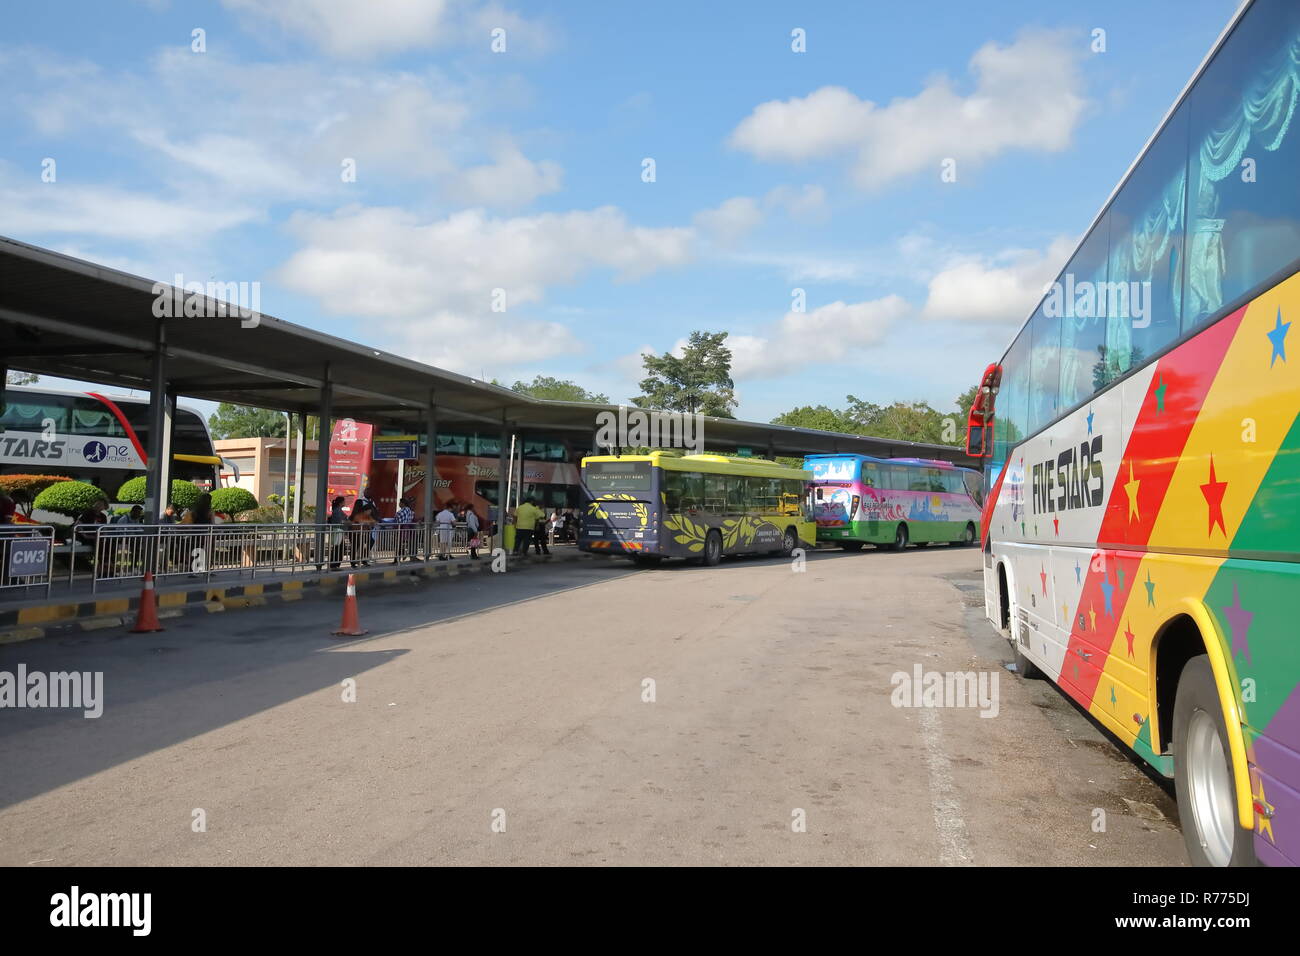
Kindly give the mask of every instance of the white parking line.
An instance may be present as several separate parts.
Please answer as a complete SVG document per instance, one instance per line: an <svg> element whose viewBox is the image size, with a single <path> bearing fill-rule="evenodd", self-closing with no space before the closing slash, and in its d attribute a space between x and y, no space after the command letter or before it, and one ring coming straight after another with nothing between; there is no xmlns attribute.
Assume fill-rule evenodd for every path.
<svg viewBox="0 0 1300 956"><path fill-rule="evenodd" d="M951 775L950 762L942 747L939 717L937 709L924 707L918 712L930 781L930 788L936 831L940 849L939 864L945 866L973 866L973 855L967 840L966 827L960 803L957 798Z"/></svg>

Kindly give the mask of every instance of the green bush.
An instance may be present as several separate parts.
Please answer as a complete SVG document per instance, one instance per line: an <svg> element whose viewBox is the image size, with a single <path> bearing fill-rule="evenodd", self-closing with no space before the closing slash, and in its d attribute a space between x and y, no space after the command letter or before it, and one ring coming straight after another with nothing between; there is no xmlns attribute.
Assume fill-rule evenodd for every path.
<svg viewBox="0 0 1300 956"><path fill-rule="evenodd" d="M241 512L235 518L238 522L261 524L279 524L283 522L283 506L268 505ZM303 508L302 523L314 523L315 507L310 505Z"/></svg>
<svg viewBox="0 0 1300 956"><path fill-rule="evenodd" d="M258 502L252 493L241 487L228 487L215 490L211 496L213 509L233 516L258 508Z"/></svg>
<svg viewBox="0 0 1300 956"><path fill-rule="evenodd" d="M203 491L192 483L178 479L173 479L171 485L171 495L169 501L181 509L192 507ZM146 489L146 476L140 475L128 480L118 489L116 500L121 503L132 504L144 504Z"/></svg>
<svg viewBox="0 0 1300 956"><path fill-rule="evenodd" d="M88 483L70 480L52 484L39 493L34 502L34 508L74 518L93 505L96 500L107 497L102 490Z"/></svg>
<svg viewBox="0 0 1300 956"><path fill-rule="evenodd" d="M0 475L0 493L11 495L18 491L26 491L34 498L52 484L69 481L69 477L63 476L23 474Z"/></svg>

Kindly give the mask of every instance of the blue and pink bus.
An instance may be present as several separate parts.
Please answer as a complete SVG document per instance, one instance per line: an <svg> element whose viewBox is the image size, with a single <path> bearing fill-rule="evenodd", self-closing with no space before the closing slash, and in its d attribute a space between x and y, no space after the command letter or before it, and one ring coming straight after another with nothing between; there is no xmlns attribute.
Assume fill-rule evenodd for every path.
<svg viewBox="0 0 1300 956"><path fill-rule="evenodd" d="M927 545L933 542L973 544L977 537L982 504L982 476L977 472L940 461L911 458L880 459L851 453L807 456L803 466L814 474L810 489L818 542L831 542L847 550L858 551L867 543L902 550L912 543Z"/></svg>

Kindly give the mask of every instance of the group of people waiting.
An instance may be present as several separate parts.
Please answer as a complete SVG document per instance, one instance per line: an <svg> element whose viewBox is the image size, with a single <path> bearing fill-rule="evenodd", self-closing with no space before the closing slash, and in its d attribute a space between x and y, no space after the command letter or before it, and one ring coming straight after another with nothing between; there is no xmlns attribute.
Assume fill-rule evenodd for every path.
<svg viewBox="0 0 1300 956"><path fill-rule="evenodd" d="M337 495L332 501L328 522L332 526L330 536L330 567L336 569L341 566L345 551L352 567L372 564L371 555L377 540L381 519L378 506L367 490L357 497L350 511L345 510L346 498ZM435 513L433 520L438 560L449 561L456 526L459 522L465 526L470 560L479 560L478 550L483 546L483 522L470 504L449 501ZM412 499L402 496L393 521L387 525L396 531L396 560L422 561L418 553L421 542Z"/></svg>
<svg viewBox="0 0 1300 956"><path fill-rule="evenodd" d="M537 505L532 497L527 497L514 512L515 542L513 550L514 555L527 554L530 545L538 555L549 554L549 544L577 539L579 519L572 509L554 509L548 518L544 510Z"/></svg>

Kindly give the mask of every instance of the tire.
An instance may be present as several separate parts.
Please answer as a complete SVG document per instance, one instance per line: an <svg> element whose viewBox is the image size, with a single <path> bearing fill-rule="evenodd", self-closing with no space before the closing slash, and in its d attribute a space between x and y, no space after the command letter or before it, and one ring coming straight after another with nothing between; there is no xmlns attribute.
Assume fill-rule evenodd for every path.
<svg viewBox="0 0 1300 956"><path fill-rule="evenodd" d="M720 532L714 529L707 533L701 560L702 564L709 567L716 566L720 563L722 556L722 544Z"/></svg>
<svg viewBox="0 0 1300 956"><path fill-rule="evenodd" d="M976 531L973 523L968 523L966 527L962 538L958 543L962 546L967 547L971 546L975 543L976 535Z"/></svg>
<svg viewBox="0 0 1300 956"><path fill-rule="evenodd" d="M1207 655L1190 658L1184 667L1177 686L1173 719L1173 749L1175 757L1175 786L1181 824L1189 858L1195 866L1256 866L1253 832L1241 828L1237 820L1236 797L1228 739L1217 689Z"/></svg>
<svg viewBox="0 0 1300 956"><path fill-rule="evenodd" d="M897 551L902 551L906 549L908 545L908 532L906 524L900 523L897 528L895 538L891 549Z"/></svg>
<svg viewBox="0 0 1300 956"><path fill-rule="evenodd" d="M1024 655L1017 641L1012 639L1011 644L1015 666L1018 674L1025 680L1035 680L1043 678L1043 672L1030 660Z"/></svg>
<svg viewBox="0 0 1300 956"><path fill-rule="evenodd" d="M784 533L780 555L785 558L789 558L798 545L798 537L794 527L788 527Z"/></svg>
<svg viewBox="0 0 1300 956"><path fill-rule="evenodd" d="M839 547L848 552L857 552L862 550L863 546L863 542L855 541L844 541L839 543Z"/></svg>

